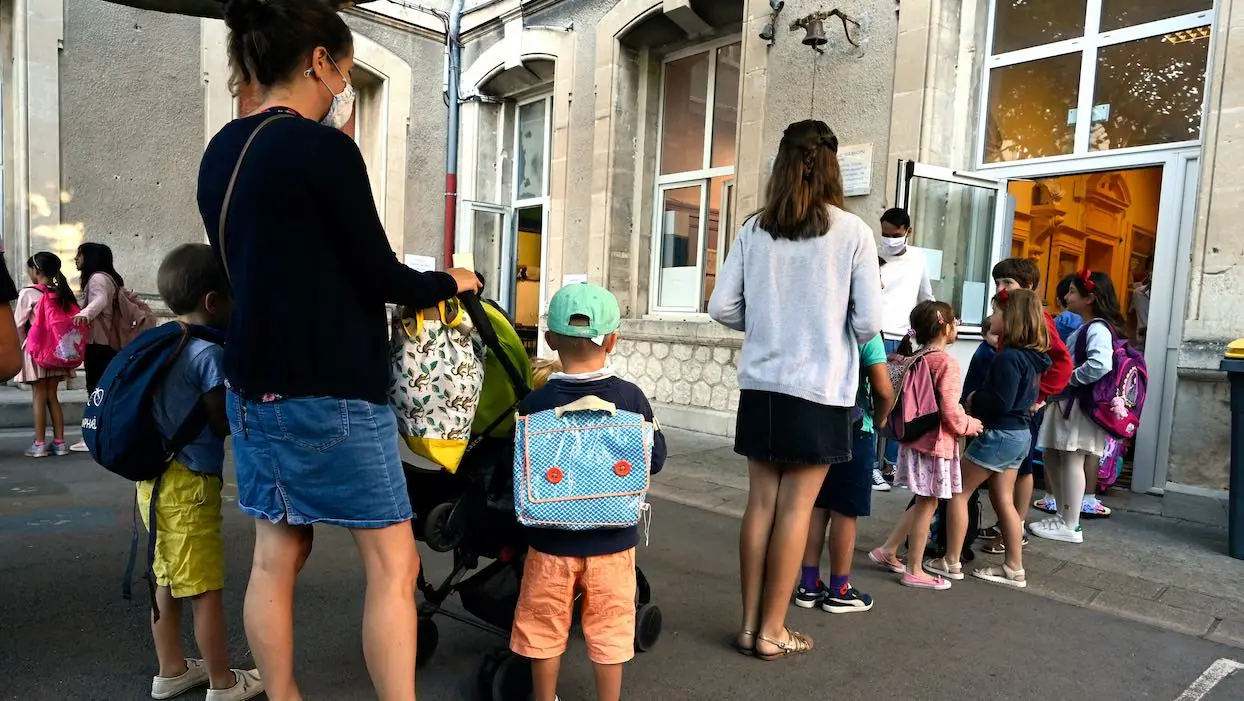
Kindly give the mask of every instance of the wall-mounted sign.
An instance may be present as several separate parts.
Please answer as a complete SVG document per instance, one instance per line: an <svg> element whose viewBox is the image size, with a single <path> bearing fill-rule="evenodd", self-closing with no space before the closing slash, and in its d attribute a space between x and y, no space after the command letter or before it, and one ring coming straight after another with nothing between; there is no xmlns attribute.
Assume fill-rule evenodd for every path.
<svg viewBox="0 0 1244 701"><path fill-rule="evenodd" d="M873 144L860 144L840 147L838 153L838 157L843 183L845 196L850 197L871 195L872 166L873 162Z"/></svg>

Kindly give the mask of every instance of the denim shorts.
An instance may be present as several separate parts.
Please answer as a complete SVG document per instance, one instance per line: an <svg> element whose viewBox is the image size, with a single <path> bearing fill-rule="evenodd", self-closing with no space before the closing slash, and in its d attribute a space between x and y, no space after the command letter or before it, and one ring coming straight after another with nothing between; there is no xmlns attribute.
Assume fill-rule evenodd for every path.
<svg viewBox="0 0 1244 701"><path fill-rule="evenodd" d="M866 517L870 515L872 490L872 472L876 465L876 437L874 433L861 431L857 426L853 431L852 461L831 466L825 477L815 502L816 508L826 509L848 517Z"/></svg>
<svg viewBox="0 0 1244 701"><path fill-rule="evenodd" d="M412 511L399 452L396 419L389 407L362 401L331 398L289 398L263 403L249 401L230 391L227 402L241 510L254 518L297 525L324 523L351 528L376 529L412 520Z"/></svg>
<svg viewBox="0 0 1244 701"><path fill-rule="evenodd" d="M1032 445L1031 433L1029 427L1019 429L987 429L972 440L965 453L964 458L991 471L1002 472L1008 469L1018 469L1028 456Z"/></svg>

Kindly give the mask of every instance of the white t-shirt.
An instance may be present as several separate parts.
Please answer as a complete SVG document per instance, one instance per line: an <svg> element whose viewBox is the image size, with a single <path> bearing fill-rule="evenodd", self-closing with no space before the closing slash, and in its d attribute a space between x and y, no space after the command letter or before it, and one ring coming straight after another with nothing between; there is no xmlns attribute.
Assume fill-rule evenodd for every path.
<svg viewBox="0 0 1244 701"><path fill-rule="evenodd" d="M906 334L910 326L909 320L912 309L920 302L934 299L925 256L908 248L906 252L898 256L888 257L882 256L886 262L880 269L883 286L882 295L882 330L887 338L896 338Z"/></svg>

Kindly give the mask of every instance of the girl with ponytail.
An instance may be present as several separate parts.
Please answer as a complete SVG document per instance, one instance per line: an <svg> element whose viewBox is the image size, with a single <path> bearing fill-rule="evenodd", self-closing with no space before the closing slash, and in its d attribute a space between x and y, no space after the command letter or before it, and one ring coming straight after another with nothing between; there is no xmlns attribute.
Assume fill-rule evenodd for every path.
<svg viewBox="0 0 1244 701"><path fill-rule="evenodd" d="M52 304L71 317L78 312L75 297L62 270L62 260L51 252L38 252L27 261L27 272L32 285L23 289L17 299L14 319L23 347L23 368L13 380L30 386L32 391L32 407L35 430L34 441L25 454L33 458L68 455L69 449L64 440L64 420L63 411L57 395L59 382L74 377L73 369L44 367L35 362L26 341L41 304ZM53 439L51 446L46 442L47 422L49 415L52 421Z"/></svg>

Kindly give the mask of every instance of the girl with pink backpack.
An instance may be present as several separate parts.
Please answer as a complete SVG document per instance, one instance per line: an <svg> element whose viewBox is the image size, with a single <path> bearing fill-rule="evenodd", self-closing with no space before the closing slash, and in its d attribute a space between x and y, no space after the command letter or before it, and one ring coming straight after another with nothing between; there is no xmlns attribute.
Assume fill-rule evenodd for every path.
<svg viewBox="0 0 1244 701"><path fill-rule="evenodd" d="M949 499L963 490L958 439L980 433L983 427L979 420L968 415L960 404L961 370L956 360L945 349L957 339L957 323L953 308L944 302L926 301L917 305L909 315L911 331L889 364L898 401L890 415L888 431L900 444L895 483L907 486L915 496L915 503L906 513L885 544L869 553L872 562L901 576L901 585L920 589L945 590L951 587L949 579L925 571L924 554L932 520L940 499ZM908 544L907 565L898 560L897 550L906 537ZM922 348L915 352L917 342Z"/></svg>
<svg viewBox="0 0 1244 701"><path fill-rule="evenodd" d="M1081 514L1089 480L1097 475L1110 439L1134 439L1147 385L1147 374L1142 355L1125 341L1121 332L1124 322L1113 283L1106 274L1092 272L1086 269L1075 276L1065 297L1066 308L1080 315L1085 322L1068 340L1075 367L1064 395L1049 402L1037 443L1043 451L1047 486L1056 499L1058 514L1029 526L1029 531L1038 537L1072 543L1082 543Z"/></svg>
<svg viewBox="0 0 1244 701"><path fill-rule="evenodd" d="M69 450L64 441L64 415L57 395L59 382L74 376L74 369L82 363L86 342L86 329L74 320L79 310L72 290L61 270L62 260L51 252L39 252L27 261L27 272L32 285L23 289L17 300L14 319L23 345L23 368L14 381L31 386L35 434L34 441L25 454L33 458L68 455ZM50 447L46 441L47 420L50 414L54 439Z"/></svg>

